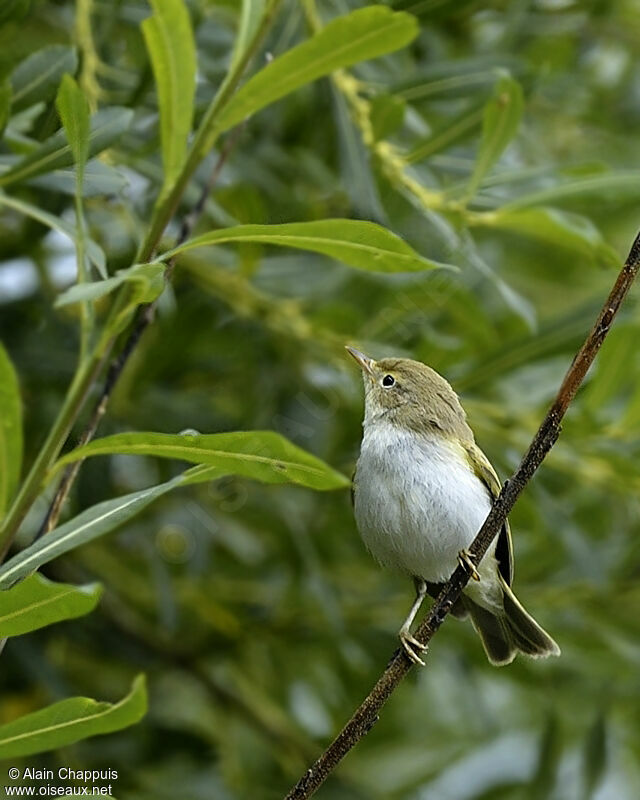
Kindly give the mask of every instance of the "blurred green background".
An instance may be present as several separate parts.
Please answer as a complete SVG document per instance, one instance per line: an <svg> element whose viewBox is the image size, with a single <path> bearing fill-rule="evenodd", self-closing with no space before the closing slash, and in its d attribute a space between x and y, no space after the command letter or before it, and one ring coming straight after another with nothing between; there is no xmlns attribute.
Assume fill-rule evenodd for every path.
<svg viewBox="0 0 640 800"><path fill-rule="evenodd" d="M250 245L182 256L153 323L127 368L100 432L275 429L349 475L357 458L362 411L361 380L342 347L353 343L375 357L398 354L423 360L445 375L460 394L479 442L504 480L515 468L608 291L640 223L640 5L636 2L402 0L392 5L418 17L421 34L409 47L305 87L248 120L212 192L199 231L240 222L274 223L338 217L377 220L425 256L460 267L398 276L357 271L322 256ZM119 770L114 795L134 800L280 798L343 724L385 666L413 593L409 580L378 569L357 536L347 492L321 493L230 478L165 496L127 526L46 566L43 573L59 581L102 581L106 593L94 614L10 641L2 654L0 723L72 694L112 699L123 695L137 671L148 674L151 708L143 722L125 731L24 760L24 764ZM640 600L639 577L640 389L638 290L634 290L567 417L562 437L512 513L518 597L562 646L562 659L491 668L469 624L448 620L432 643L426 669L414 671L388 704L378 724L317 795L338 800L509 800L519 798L631 800L640 796ZM135 111L130 129L96 160L95 192L86 200L91 233L107 253L110 273L130 264L161 177L154 84L139 26L150 10L143 0L33 0L0 10L0 70L8 75L23 58L47 45L77 45L77 76L94 106L127 105ZM74 278L73 246L38 223L5 209L0 217L0 335L20 375L28 462L34 458L72 377L78 345L76 317L51 303ZM174 462L114 455L87 461L64 513L67 517L101 500L159 482L178 471ZM198 114L225 75L240 4L196 0L188 4L198 45ZM471 198L465 196L482 137L482 110L507 74L523 88L523 117L511 141ZM310 5L284 0L253 71L309 35L314 13ZM11 192L73 221L72 184L61 169ZM2 153L20 153L21 137L43 140L59 126L52 99L9 121ZM345 0L317 0L317 23L364 5ZM20 532L22 545L32 537L47 506L42 498ZM194 188L187 193L183 213L198 196Z"/></svg>

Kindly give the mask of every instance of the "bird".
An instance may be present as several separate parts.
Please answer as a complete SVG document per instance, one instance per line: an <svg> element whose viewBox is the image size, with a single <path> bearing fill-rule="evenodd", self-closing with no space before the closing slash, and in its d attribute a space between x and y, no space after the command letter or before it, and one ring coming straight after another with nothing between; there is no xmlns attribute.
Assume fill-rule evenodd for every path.
<svg viewBox="0 0 640 800"><path fill-rule="evenodd" d="M468 549L484 522L502 485L493 467L476 442L457 394L447 380L426 364L407 358L385 358L377 361L351 346L345 347L361 368L364 382L365 407L362 440L352 486L352 497L356 524L367 549L380 564L412 577L416 591L415 600L397 636L409 660L422 665L426 646L414 637L410 628L426 595L436 596L460 562L471 572L471 578L452 610L455 617L470 618L491 664L499 666L511 663L518 652L537 658L561 655L557 644L523 607L512 590L514 556L510 528L507 520L479 564L473 562Z"/></svg>

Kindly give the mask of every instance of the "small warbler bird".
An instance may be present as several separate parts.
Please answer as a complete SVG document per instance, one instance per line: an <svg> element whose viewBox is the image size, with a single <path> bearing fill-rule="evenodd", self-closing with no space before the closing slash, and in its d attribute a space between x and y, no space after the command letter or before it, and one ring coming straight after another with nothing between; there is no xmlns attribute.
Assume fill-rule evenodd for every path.
<svg viewBox="0 0 640 800"><path fill-rule="evenodd" d="M436 596L459 562L464 564L473 577L451 612L459 618L470 617L492 665L508 665L519 651L535 658L561 654L557 644L524 609L512 592L513 556L510 530L507 522L478 566L474 564L467 550L483 524L501 487L493 467L475 442L464 411L454 390L442 376L422 363L403 358L372 359L352 347L346 347L363 371L365 394L364 432L353 484L353 499L357 525L367 548L380 564L400 570L414 579L417 596L398 634L407 656L415 663L425 664L419 654L427 648L411 635L410 627L426 594Z"/></svg>

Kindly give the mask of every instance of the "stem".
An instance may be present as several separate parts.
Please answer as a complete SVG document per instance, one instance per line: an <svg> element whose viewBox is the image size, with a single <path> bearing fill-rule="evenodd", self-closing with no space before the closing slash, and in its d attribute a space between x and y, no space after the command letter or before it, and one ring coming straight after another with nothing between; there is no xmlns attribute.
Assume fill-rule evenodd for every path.
<svg viewBox="0 0 640 800"><path fill-rule="evenodd" d="M174 185L167 195L161 196L155 206L147 234L138 251L137 261L143 263L151 259L167 225L173 216L189 181L202 160L213 146L219 133L215 127L217 117L235 91L249 62L253 57L273 19L279 0L269 0L259 25L253 37L240 57L232 66L204 115L196 133L183 168Z"/></svg>
<svg viewBox="0 0 640 800"><path fill-rule="evenodd" d="M87 281L85 238L86 230L83 211L80 179L78 179L78 185L75 198L76 234L76 243L77 282L81 284ZM87 356L94 320L93 308L90 301L83 301L80 306L80 363L84 362Z"/></svg>
<svg viewBox="0 0 640 800"><path fill-rule="evenodd" d="M33 464L0 529L0 562L4 559L14 535L30 507L39 493L46 473L64 445L75 419L102 364L102 357L94 354L90 359L80 364L65 398L64 402L42 448Z"/></svg>
<svg viewBox="0 0 640 800"><path fill-rule="evenodd" d="M488 516L469 549L474 562L478 564L505 522L518 497L555 443L560 433L560 423L610 329L612 323L640 268L640 234L638 234L618 278L593 327L569 368L554 400L531 444L514 475L505 483ZM380 710L413 665L402 649L398 649L375 685L336 738L286 796L286 800L304 800L312 796L343 758L377 722ZM460 565L445 585L426 616L414 634L417 640L426 645L433 637L460 596L470 577L470 572Z"/></svg>

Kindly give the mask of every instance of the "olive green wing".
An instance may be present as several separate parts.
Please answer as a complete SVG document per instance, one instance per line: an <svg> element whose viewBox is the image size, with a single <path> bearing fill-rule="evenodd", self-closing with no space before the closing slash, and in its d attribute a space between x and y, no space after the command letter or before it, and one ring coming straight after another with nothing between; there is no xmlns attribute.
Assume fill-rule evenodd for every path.
<svg viewBox="0 0 640 800"><path fill-rule="evenodd" d="M474 442L463 444L470 465L477 476L486 486L492 500L496 499L501 489L500 481L490 462L482 451ZM513 578L514 565L512 539L509 524L507 520L498 535L495 554L498 561L500 572L507 584L511 585Z"/></svg>

